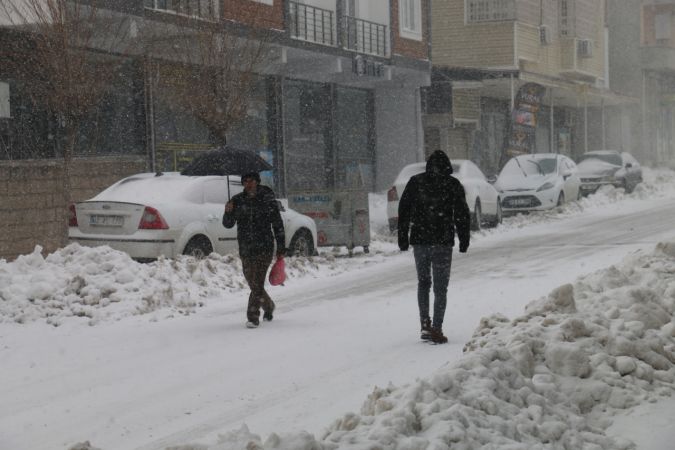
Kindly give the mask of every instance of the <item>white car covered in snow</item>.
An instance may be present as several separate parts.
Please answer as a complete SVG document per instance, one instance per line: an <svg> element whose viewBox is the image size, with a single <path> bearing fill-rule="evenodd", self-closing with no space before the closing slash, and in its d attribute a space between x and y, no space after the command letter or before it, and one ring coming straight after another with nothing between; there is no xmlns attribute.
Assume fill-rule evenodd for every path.
<svg viewBox="0 0 675 450"><path fill-rule="evenodd" d="M524 211L543 210L551 209L564 203L578 199L580 195L580 178L576 164L569 157L559 154L545 153L521 155L510 159L502 169L494 186L502 196L502 208L505 213L512 213Z"/></svg>
<svg viewBox="0 0 675 450"><path fill-rule="evenodd" d="M476 230L480 229L483 225L496 226L502 222L502 212L499 195L495 189L487 180L484 174L472 161L457 159L451 161L454 176L459 180L465 189L466 199L471 215L471 229ZM398 210L399 200L407 183L412 176L426 171L426 162L410 164L404 167L397 177L393 185L389 190L387 196L387 212L390 231L396 230L398 226Z"/></svg>
<svg viewBox="0 0 675 450"><path fill-rule="evenodd" d="M237 250L236 227L227 230L222 224L224 206L228 198L243 190L238 176L229 178L224 176L185 176L175 172L167 173L142 173L122 179L89 200L71 205L69 221L69 241L88 246L106 245L129 254L133 258L142 260L155 259L160 256L175 257L182 254L202 257L211 253L227 254ZM285 200L279 200L289 255L311 255L315 253L317 238L316 225L312 219L288 208Z"/></svg>

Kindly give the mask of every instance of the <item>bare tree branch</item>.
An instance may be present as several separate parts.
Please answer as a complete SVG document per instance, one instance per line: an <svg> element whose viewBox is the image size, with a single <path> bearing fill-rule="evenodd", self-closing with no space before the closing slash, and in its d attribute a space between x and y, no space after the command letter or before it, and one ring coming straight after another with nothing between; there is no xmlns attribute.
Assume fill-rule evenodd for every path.
<svg viewBox="0 0 675 450"><path fill-rule="evenodd" d="M161 92L170 92L171 97L184 109L190 112L207 127L217 144L224 145L231 127L246 116L250 93L266 57L269 46L269 32L261 29L250 29L246 34L236 33L226 28L223 24L203 21L192 21L173 33L162 33L160 38L151 37L148 41L153 55L163 55L169 62L161 72L163 76L157 81Z"/></svg>
<svg viewBox="0 0 675 450"><path fill-rule="evenodd" d="M63 190L64 200L67 205L71 198L71 161L77 144L79 128L105 95L119 65L123 63L123 58L112 56L127 53L131 41L129 37L129 20L98 8L95 0L86 3L70 0L0 0L0 25L4 25L7 32L2 34L0 40L0 58L10 74L25 85L27 92L34 104L38 105L57 122L61 136L61 149L64 162Z"/></svg>

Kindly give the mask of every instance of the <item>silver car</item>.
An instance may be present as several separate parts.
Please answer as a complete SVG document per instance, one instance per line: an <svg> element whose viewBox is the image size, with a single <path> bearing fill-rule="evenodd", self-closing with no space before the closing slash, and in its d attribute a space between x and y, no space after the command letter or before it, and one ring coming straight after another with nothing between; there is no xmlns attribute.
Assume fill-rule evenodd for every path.
<svg viewBox="0 0 675 450"><path fill-rule="evenodd" d="M642 172L641 167L637 160L629 153L610 150L598 150L585 153L581 156L577 165L581 179L581 191L583 195L587 195L596 192L600 186L607 185L612 185L618 188L624 188L627 194L632 192L637 184L642 183Z"/></svg>

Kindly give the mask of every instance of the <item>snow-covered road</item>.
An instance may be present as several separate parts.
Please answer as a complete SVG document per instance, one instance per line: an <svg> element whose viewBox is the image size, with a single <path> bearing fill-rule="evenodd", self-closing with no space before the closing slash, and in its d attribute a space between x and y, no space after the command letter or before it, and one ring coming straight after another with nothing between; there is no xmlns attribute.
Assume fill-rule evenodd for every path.
<svg viewBox="0 0 675 450"><path fill-rule="evenodd" d="M88 325L80 321L67 321L53 328L41 321L24 324L3 324L0 328L0 449L22 450L61 449L85 440L103 449L159 449L188 442L214 443L218 434L247 425L251 431L264 436L273 431L294 432L305 430L319 437L326 426L346 412L357 411L374 386L403 385L459 358L481 317L497 312L511 317L521 313L525 304L582 275L609 266L635 250L650 250L661 240L674 239L675 200L666 197L622 202L543 222L487 233L474 240L467 255L455 253L444 329L451 343L438 347L418 341L416 282L411 252L398 254L392 241L379 244L388 250L371 257L360 256L358 269L331 274L330 269L292 280L286 286L270 290L278 305L274 321L254 331L243 328L246 291L223 292L223 302L213 298L196 314L151 321L145 315Z"/></svg>

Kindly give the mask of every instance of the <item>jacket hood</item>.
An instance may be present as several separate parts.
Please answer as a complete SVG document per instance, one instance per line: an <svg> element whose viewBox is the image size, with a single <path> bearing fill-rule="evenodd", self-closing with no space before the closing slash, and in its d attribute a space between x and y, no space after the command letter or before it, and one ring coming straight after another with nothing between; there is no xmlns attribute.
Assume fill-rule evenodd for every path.
<svg viewBox="0 0 675 450"><path fill-rule="evenodd" d="M453 172L452 166L448 157L444 152L440 150L435 150L429 157L427 161L426 168L427 174L452 174Z"/></svg>

